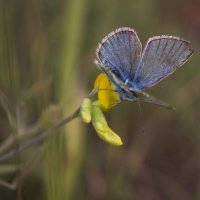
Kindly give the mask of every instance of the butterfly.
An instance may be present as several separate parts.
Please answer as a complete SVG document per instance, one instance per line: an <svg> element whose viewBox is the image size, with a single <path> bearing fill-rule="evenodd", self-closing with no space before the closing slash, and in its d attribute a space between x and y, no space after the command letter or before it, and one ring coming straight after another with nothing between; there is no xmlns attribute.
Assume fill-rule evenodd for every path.
<svg viewBox="0 0 200 200"><path fill-rule="evenodd" d="M162 35L149 38L142 52L142 46L135 30L128 27L122 27L113 31L103 38L101 43L98 46L96 50L96 57L95 64L104 72L115 87L115 91L119 94L121 100L126 100L134 102L146 102L162 106L173 109L169 104L154 97L143 91L153 86L171 74L184 64L194 52L192 48L190 48L190 42L180 38L179 37Z"/></svg>

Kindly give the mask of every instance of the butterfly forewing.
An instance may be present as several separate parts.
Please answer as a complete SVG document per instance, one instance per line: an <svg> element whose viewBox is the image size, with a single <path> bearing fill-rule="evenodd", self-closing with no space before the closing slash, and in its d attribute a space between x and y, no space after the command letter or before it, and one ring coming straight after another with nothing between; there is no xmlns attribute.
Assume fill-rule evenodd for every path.
<svg viewBox="0 0 200 200"><path fill-rule="evenodd" d="M126 27L121 28L117 29L106 36L102 41L97 48L96 53L97 58L101 62L105 62L105 61L111 66L109 66L111 71L117 75L123 81L124 81L128 78L129 78L134 75L135 70L138 65L140 58L141 53L141 49L142 49L140 41L136 33L133 29Z"/></svg>
<svg viewBox="0 0 200 200"><path fill-rule="evenodd" d="M172 73L185 62L186 62L188 58L192 55L193 51L189 46L190 43L177 37L169 36L155 36L157 37L150 38L147 43L142 54L142 55L141 59L134 76L133 81L134 85L136 85L138 90L143 90L150 87L154 85L158 82Z"/></svg>

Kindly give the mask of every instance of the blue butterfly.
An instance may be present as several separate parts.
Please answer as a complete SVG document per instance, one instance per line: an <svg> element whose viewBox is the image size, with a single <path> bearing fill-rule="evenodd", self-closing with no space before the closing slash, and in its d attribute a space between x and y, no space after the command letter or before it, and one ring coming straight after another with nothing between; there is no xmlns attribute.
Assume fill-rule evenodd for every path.
<svg viewBox="0 0 200 200"><path fill-rule="evenodd" d="M164 36L166 35L151 37L147 42L142 52L142 46L136 32L132 29L128 27L123 27L117 29L106 36L98 46L96 50L96 58L95 62L100 69L106 74L115 87L115 91L119 94L121 100L126 100L134 102L143 102L152 103L169 108L173 108L170 105L149 95L144 90L151 87L174 72L178 68L184 64L194 52L190 47L190 42L173 36Z"/></svg>

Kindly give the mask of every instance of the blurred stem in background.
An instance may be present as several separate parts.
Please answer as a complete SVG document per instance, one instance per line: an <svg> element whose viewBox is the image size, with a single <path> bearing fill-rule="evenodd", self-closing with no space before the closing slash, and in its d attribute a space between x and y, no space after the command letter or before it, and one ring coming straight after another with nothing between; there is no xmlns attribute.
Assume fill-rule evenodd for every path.
<svg viewBox="0 0 200 200"><path fill-rule="evenodd" d="M45 167L44 167L47 190L47 200L53 200L72 199L73 190L75 189L81 163L82 153L82 148L84 144L83 131L81 127L80 122L75 120L71 125L61 129L62 133L50 137L48 142L46 156ZM60 24L62 32L62 47L59 66L56 66L57 71L56 88L58 102L61 102L63 116L69 115L73 108L73 102L75 103L74 107L78 106L77 100L79 100L79 91L75 91L76 86L74 88L76 78L75 76L76 68L79 62L79 52L81 48L81 42L83 38L84 22L87 5L86 7L87 0L71 0L64 5L63 10L63 19L58 22Z"/></svg>

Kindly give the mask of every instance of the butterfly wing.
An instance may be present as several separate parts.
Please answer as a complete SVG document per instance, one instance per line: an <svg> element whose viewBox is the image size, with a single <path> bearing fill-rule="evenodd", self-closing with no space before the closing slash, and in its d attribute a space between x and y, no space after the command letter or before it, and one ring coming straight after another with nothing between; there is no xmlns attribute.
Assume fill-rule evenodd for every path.
<svg viewBox="0 0 200 200"><path fill-rule="evenodd" d="M193 50L189 47L190 43L184 40L177 37L169 36L157 36L149 39L145 47L139 64L135 73L133 81L134 85L136 85L138 90L143 90L152 86L163 79L171 74L178 68L187 61L189 57L193 54Z"/></svg>
<svg viewBox="0 0 200 200"><path fill-rule="evenodd" d="M134 101L139 102L143 102L153 104L159 106L164 107L168 109L176 111L175 110L177 109L166 102L163 101L158 99L153 96L152 96L145 92L139 92L141 93L136 93L136 97L135 97Z"/></svg>
<svg viewBox="0 0 200 200"><path fill-rule="evenodd" d="M142 48L141 44L136 32L132 29L127 27L123 27L117 29L106 36L99 45L96 50L96 54L97 58L100 63L104 63L106 62L110 69L117 77L123 81L132 76L132 75L135 71L140 59ZM106 72L107 69L102 70Z"/></svg>

